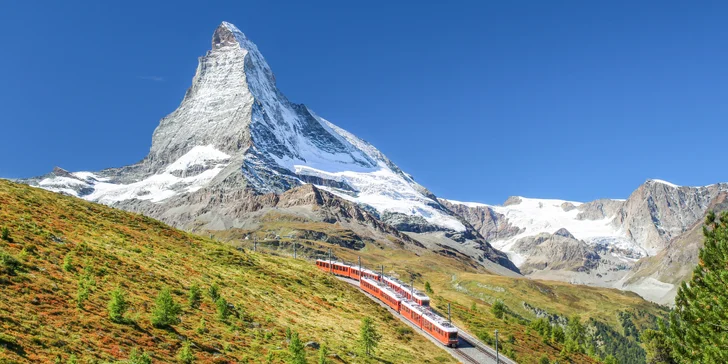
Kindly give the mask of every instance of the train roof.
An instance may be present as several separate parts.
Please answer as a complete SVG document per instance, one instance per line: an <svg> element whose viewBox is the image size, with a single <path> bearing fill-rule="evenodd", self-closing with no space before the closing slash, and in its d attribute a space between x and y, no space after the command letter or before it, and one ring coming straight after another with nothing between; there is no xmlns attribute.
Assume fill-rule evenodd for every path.
<svg viewBox="0 0 728 364"><path fill-rule="evenodd" d="M383 292L396 300L401 301L405 300L403 296L396 292L392 290L387 286L383 283L366 277L362 277L362 280L368 282L368 283L376 286Z"/></svg>
<svg viewBox="0 0 728 364"><path fill-rule="evenodd" d="M420 291L416 290L418 289L414 289L408 284L406 284L401 281L397 279L392 277L384 276L384 279L398 286L402 289L408 292L413 292L413 295L419 299L429 301L429 297Z"/></svg>
<svg viewBox="0 0 728 364"><path fill-rule="evenodd" d="M403 300L401 304L406 306L417 313L422 316L428 321L437 326L441 329L446 332L458 332L457 328L448 321L442 317L433 312L430 308L422 306L413 301L409 300Z"/></svg>
<svg viewBox="0 0 728 364"><path fill-rule="evenodd" d="M382 275L378 272L373 271L362 267L361 271L374 275L380 275L386 280L398 286L403 290L409 292L413 291L412 287L393 277ZM420 291L416 289L414 289L413 295L420 300L425 301L429 301L430 299L427 295ZM340 261L331 261L331 265L332 264L343 266L354 269L359 270L358 266L354 265L350 265ZM317 261L328 263L328 260L321 259L317 259Z"/></svg>

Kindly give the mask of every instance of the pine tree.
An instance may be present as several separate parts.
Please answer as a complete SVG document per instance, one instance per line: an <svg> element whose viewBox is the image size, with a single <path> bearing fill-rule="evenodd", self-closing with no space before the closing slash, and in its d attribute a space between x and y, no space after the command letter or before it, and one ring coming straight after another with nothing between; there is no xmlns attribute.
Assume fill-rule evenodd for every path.
<svg viewBox="0 0 728 364"><path fill-rule="evenodd" d="M426 293L430 295L434 294L434 293L429 282L425 282L425 289Z"/></svg>
<svg viewBox="0 0 728 364"><path fill-rule="evenodd" d="M329 362L327 358L329 351L326 345L327 344L321 344L320 349L319 347L318 359L317 363L320 364L328 364Z"/></svg>
<svg viewBox="0 0 728 364"><path fill-rule="evenodd" d="M217 285L213 283L208 289L208 295L211 299L213 303L217 301L220 296L219 293L219 289Z"/></svg>
<svg viewBox="0 0 728 364"><path fill-rule="evenodd" d="M581 352L582 346L585 342L586 330L584 326L582 325L580 316L574 315L569 318L566 328L565 337L566 335L566 345L567 351L572 352Z"/></svg>
<svg viewBox="0 0 728 364"><path fill-rule="evenodd" d="M178 316L181 312L181 307L172 298L169 288L163 288L155 300L155 306L152 312L152 324L156 327L165 327L170 326L179 322Z"/></svg>
<svg viewBox="0 0 728 364"><path fill-rule="evenodd" d="M177 358L180 363L185 364L190 364L194 363L195 359L189 341L185 341L182 347L179 351L177 355Z"/></svg>
<svg viewBox="0 0 728 364"><path fill-rule="evenodd" d="M111 299L109 302L107 307L110 319L114 322L120 323L124 322L124 315L128 307L128 302L126 301L125 294L121 287L117 287L114 291L111 292Z"/></svg>
<svg viewBox="0 0 728 364"><path fill-rule="evenodd" d="M671 350L670 356L678 362L703 363L728 363L728 349L726 349L726 338L728 334L728 268L728 211L722 214L718 219L713 211L707 215L703 232L705 238L703 247L699 253L699 263L694 270L692 278L689 283L682 282L675 300L675 308L670 315L668 326L663 325L662 330Z"/></svg>
<svg viewBox="0 0 728 364"><path fill-rule="evenodd" d="M550 364L550 362L548 358L545 354L541 354L543 355L541 356L538 363L541 364Z"/></svg>
<svg viewBox="0 0 728 364"><path fill-rule="evenodd" d="M142 350L141 353L135 348L131 350L129 357L124 363L127 364L152 364L152 360L148 353L147 353Z"/></svg>
<svg viewBox="0 0 728 364"><path fill-rule="evenodd" d="M304 346L299 337L298 333L293 332L291 336L291 340L289 344L289 358L288 363L293 364L306 364L306 362Z"/></svg>
<svg viewBox="0 0 728 364"><path fill-rule="evenodd" d="M374 354L376 348L382 336L376 331L372 319L368 317L364 317L361 324L359 342L362 353L369 355Z"/></svg>
<svg viewBox="0 0 728 364"><path fill-rule="evenodd" d="M560 343L564 343L565 339L565 334L561 326L555 325L552 329L552 333L551 337L553 342Z"/></svg>
<svg viewBox="0 0 728 364"><path fill-rule="evenodd" d="M228 319L230 312L227 301L224 298L220 297L215 303L217 311L217 317L220 321L224 322Z"/></svg>
<svg viewBox="0 0 728 364"><path fill-rule="evenodd" d="M8 227L3 227L1 230L0 235L1 240L10 241L9 233L10 234Z"/></svg>
<svg viewBox="0 0 728 364"><path fill-rule="evenodd" d="M671 355L672 351L667 341L666 334L662 331L648 329L643 332L640 338L645 345L646 357L646 364L676 364Z"/></svg>
<svg viewBox="0 0 728 364"><path fill-rule="evenodd" d="M201 300L202 293L198 285L197 284L193 284L190 288L188 294L188 304L190 308L199 308Z"/></svg>
<svg viewBox="0 0 728 364"><path fill-rule="evenodd" d="M492 305L491 310L493 314L494 314L496 318L501 319L502 319L506 311L506 307L504 303L502 301L498 300Z"/></svg>

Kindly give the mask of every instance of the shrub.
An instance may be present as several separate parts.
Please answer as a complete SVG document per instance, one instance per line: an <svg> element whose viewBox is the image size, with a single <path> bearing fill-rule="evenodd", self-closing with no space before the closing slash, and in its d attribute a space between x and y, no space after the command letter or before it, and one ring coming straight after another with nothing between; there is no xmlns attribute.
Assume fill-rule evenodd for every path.
<svg viewBox="0 0 728 364"><path fill-rule="evenodd" d="M550 364L550 362L548 358L544 353L540 358L539 360L539 364Z"/></svg>
<svg viewBox="0 0 728 364"><path fill-rule="evenodd" d="M560 326L557 325L552 328L552 333L551 337L554 342L560 343L564 343L565 339L565 334L563 330Z"/></svg>
<svg viewBox="0 0 728 364"><path fill-rule="evenodd" d="M111 299L109 302L107 307L110 319L114 322L120 323L124 322L124 315L128 307L128 303L126 300L124 291L118 286L114 291L111 292Z"/></svg>
<svg viewBox="0 0 728 364"><path fill-rule="evenodd" d="M498 300L492 305L491 309L492 313L499 319L502 319L506 311L506 306L502 301Z"/></svg>
<svg viewBox="0 0 728 364"><path fill-rule="evenodd" d="M201 318L198 327L196 328L196 332L201 335L207 332L206 322L205 322L204 318Z"/></svg>
<svg viewBox="0 0 728 364"><path fill-rule="evenodd" d="M190 287L188 295L189 305L190 308L198 308L200 304L202 294L200 289L198 285L194 284Z"/></svg>
<svg viewBox="0 0 728 364"><path fill-rule="evenodd" d="M10 275L14 275L21 266L21 263L13 256L0 250L0 272L4 272Z"/></svg>
<svg viewBox="0 0 728 364"><path fill-rule="evenodd" d="M72 255L73 254L69 253L65 255L62 267L64 271L69 272L73 271L74 270L73 261L72 263L73 257Z"/></svg>
<svg viewBox="0 0 728 364"><path fill-rule="evenodd" d="M320 364L328 364L329 362L327 358L329 352L327 347L325 343L321 344L318 355L318 359L317 363Z"/></svg>
<svg viewBox="0 0 728 364"><path fill-rule="evenodd" d="M181 306L174 301L171 295L169 288L164 287L159 293L155 301L155 306L152 312L152 325L159 328L170 326L179 322L178 316L181 312Z"/></svg>
<svg viewBox="0 0 728 364"><path fill-rule="evenodd" d="M0 231L0 237L1 239L6 241L10 241L10 233L8 228L7 227L3 227Z"/></svg>

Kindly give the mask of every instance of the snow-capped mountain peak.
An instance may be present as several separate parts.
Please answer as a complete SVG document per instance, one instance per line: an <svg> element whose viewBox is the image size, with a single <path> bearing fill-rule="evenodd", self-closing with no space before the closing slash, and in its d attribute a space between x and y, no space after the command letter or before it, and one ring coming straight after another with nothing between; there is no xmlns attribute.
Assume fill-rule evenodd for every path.
<svg viewBox="0 0 728 364"><path fill-rule="evenodd" d="M393 213L424 219L427 223L445 230L463 231L467 228L436 200L435 196L418 184L373 146L316 114L303 105L290 102L276 86L274 74L256 45L231 23L222 22L213 33L211 48L200 60L195 76L179 107L161 120L153 135L151 148L147 157L136 165L98 172L54 173L28 182L53 190L104 203L130 205L141 211L155 208L144 204L167 202L213 187L232 192L236 189L250 189L258 193L280 193L306 183L313 184L344 199L367 206L380 214ZM178 211L190 216L189 208Z"/></svg>

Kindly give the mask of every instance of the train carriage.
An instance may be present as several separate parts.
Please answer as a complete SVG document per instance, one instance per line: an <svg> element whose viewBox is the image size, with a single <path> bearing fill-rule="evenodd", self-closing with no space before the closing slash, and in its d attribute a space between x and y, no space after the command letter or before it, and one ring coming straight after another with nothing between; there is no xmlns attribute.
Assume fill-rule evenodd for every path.
<svg viewBox="0 0 728 364"><path fill-rule="evenodd" d="M429 306L430 300L428 296L421 292L413 288L411 285L405 284L395 278L383 276L383 281L391 288L402 295L407 299L415 302L419 305L424 306Z"/></svg>
<svg viewBox="0 0 728 364"><path fill-rule="evenodd" d="M422 319L422 329L442 343L447 346L457 347L458 342L458 331L451 323L440 316L426 309L425 310Z"/></svg>
<svg viewBox="0 0 728 364"><path fill-rule="evenodd" d="M332 262L319 259L316 263L317 267L323 271L328 272L358 280L361 288L399 313L408 320L446 346L456 347L458 343L458 331L451 323L429 309L429 298L424 294L394 278L381 275L373 271L355 266L348 265L342 262Z"/></svg>
<svg viewBox="0 0 728 364"><path fill-rule="evenodd" d="M391 290L383 284L374 280L365 277L360 280L360 287L380 300L398 312L400 311L401 301L402 303L402 297L395 292Z"/></svg>

